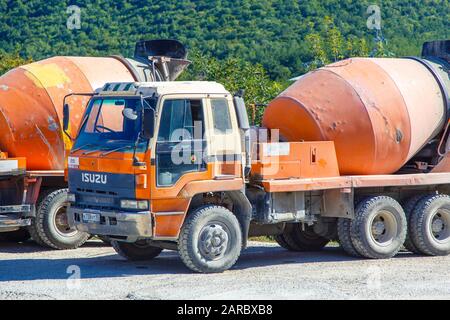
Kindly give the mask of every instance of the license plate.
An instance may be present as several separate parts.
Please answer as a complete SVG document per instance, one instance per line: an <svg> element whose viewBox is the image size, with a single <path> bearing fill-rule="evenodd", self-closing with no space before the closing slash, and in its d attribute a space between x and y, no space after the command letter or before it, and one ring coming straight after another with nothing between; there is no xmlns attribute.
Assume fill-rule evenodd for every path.
<svg viewBox="0 0 450 320"><path fill-rule="evenodd" d="M100 222L100 214L90 213L83 213L83 221L85 222L92 223L96 223Z"/></svg>

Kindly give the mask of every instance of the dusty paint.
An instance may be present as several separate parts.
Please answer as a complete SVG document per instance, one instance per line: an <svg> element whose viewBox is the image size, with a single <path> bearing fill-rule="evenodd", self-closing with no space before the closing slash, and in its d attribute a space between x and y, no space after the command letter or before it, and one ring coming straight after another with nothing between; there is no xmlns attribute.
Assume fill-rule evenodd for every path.
<svg viewBox="0 0 450 320"><path fill-rule="evenodd" d="M58 65L53 63L45 64L35 63L20 67L27 71L26 74L34 83L37 87L42 88L49 88L53 87L60 88L64 88L64 85L70 83L71 81L64 71Z"/></svg>
<svg viewBox="0 0 450 320"><path fill-rule="evenodd" d="M16 68L0 77L0 147L6 151L12 156L27 157L27 170L60 170L64 168L65 150L71 149L72 143L62 131L63 105L63 97L72 92L80 92L87 93L92 92L94 87L101 85L107 82L134 81L128 69L118 61L112 58L54 57L21 67ZM87 98L72 97L69 102L71 109L70 130L73 136L77 131L80 120L86 106Z"/></svg>
<svg viewBox="0 0 450 320"><path fill-rule="evenodd" d="M51 131L56 131L60 128L59 127L55 120L52 116L49 115L48 118L48 129Z"/></svg>
<svg viewBox="0 0 450 320"><path fill-rule="evenodd" d="M59 158L54 151L52 146L44 134L37 125L35 125L36 131L38 134L41 140L47 147L48 152L50 153L50 157L49 157L53 163L54 166L57 167L61 167L61 165L58 161Z"/></svg>
<svg viewBox="0 0 450 320"><path fill-rule="evenodd" d="M420 150L431 139L442 130L445 111L442 96L436 94L438 85L432 74L416 61L408 59L384 59L354 58L330 65L305 75L272 101L265 110L263 118L263 126L272 129L280 129L280 135L288 141L335 141L340 172L345 175L389 174L397 171Z"/></svg>

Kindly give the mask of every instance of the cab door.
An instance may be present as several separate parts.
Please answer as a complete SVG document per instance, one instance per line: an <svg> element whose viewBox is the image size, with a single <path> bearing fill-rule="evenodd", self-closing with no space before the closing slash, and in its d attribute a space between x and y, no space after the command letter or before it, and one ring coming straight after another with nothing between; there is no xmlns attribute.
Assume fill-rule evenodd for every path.
<svg viewBox="0 0 450 320"><path fill-rule="evenodd" d="M197 174L207 171L207 166L204 155L207 145L204 133L205 131L205 99L201 98L175 98L166 98L162 103L160 111L160 121L158 133L156 138L155 159L156 174L155 176L157 188L172 188L188 176L194 180Z"/></svg>
<svg viewBox="0 0 450 320"><path fill-rule="evenodd" d="M207 132L209 143L209 154L214 163L214 173L215 179L219 179L236 178L241 177L243 152L240 132L237 121L232 98L228 95L209 95L207 101L209 129Z"/></svg>

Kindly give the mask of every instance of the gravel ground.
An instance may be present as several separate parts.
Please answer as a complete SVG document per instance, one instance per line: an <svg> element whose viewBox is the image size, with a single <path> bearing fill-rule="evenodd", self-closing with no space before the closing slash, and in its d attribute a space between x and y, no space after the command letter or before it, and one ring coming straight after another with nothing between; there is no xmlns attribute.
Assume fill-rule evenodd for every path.
<svg viewBox="0 0 450 320"><path fill-rule="evenodd" d="M175 252L165 251L153 261L141 263L129 262L116 255L113 249L97 241L90 241L80 249L65 251L45 250L32 243L18 244L0 243L0 299L212 299L216 300L227 299L450 299L450 257L418 257L406 252L399 254L395 259L379 261L355 259L345 256L338 247L328 247L321 253L291 253L271 243L252 242L233 269L221 274L208 275L191 273L184 266Z"/></svg>

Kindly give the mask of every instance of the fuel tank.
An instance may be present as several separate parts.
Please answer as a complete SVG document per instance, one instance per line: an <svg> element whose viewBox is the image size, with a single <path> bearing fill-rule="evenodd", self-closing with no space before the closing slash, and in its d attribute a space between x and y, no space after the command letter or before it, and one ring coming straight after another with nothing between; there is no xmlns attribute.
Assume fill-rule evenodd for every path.
<svg viewBox="0 0 450 320"><path fill-rule="evenodd" d="M272 129L279 129L282 139L288 141L334 141L341 175L351 175L389 174L396 172L418 153L421 149L442 132L444 126L447 122L448 93L450 88L448 73L439 60L411 58L352 58L335 63L309 73L302 77L270 103L263 116L263 126Z"/></svg>
<svg viewBox="0 0 450 320"><path fill-rule="evenodd" d="M65 150L71 148L71 143L62 131L63 109L63 98L70 93L91 93L102 87L108 82L124 82L172 80L178 76L190 62L185 60L187 54L182 44L174 40L139 41L136 46L135 59L127 59L120 56L106 57L55 57L18 67L0 77L0 151L7 152L10 157L26 157L28 170L64 170L65 158ZM71 110L70 129L72 135L76 133L89 97L71 97L69 101Z"/></svg>

